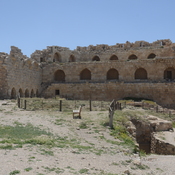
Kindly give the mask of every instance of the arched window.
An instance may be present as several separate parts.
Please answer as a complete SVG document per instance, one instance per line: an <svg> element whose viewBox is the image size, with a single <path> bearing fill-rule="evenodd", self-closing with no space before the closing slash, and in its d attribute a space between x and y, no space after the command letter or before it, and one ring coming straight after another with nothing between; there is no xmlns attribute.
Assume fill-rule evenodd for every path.
<svg viewBox="0 0 175 175"><path fill-rule="evenodd" d="M153 53L152 53L146 58L151 59L152 59L156 57L157 56Z"/></svg>
<svg viewBox="0 0 175 175"><path fill-rule="evenodd" d="M11 93L11 99L16 99L16 92L15 88L12 88Z"/></svg>
<svg viewBox="0 0 175 175"><path fill-rule="evenodd" d="M34 90L32 88L31 93L31 97L30 95L31 98L34 97Z"/></svg>
<svg viewBox="0 0 175 175"><path fill-rule="evenodd" d="M137 58L138 57L134 54L131 55L127 58L130 60L136 60Z"/></svg>
<svg viewBox="0 0 175 175"><path fill-rule="evenodd" d="M54 80L58 82L65 82L65 75L64 71L60 70L57 70L54 75Z"/></svg>
<svg viewBox="0 0 175 175"><path fill-rule="evenodd" d="M118 57L116 55L112 55L110 58L110 60L118 60Z"/></svg>
<svg viewBox="0 0 175 175"><path fill-rule="evenodd" d="M135 73L135 79L139 79L144 80L142 79L147 79L147 72L144 68L140 68L136 70Z"/></svg>
<svg viewBox="0 0 175 175"><path fill-rule="evenodd" d="M100 61L100 58L98 56L94 56L92 60L93 61Z"/></svg>
<svg viewBox="0 0 175 175"><path fill-rule="evenodd" d="M54 55L53 62L61 62L61 55L59 53L55 53Z"/></svg>
<svg viewBox="0 0 175 175"><path fill-rule="evenodd" d="M164 79L169 80L174 80L175 78L175 69L171 67L167 68L164 72Z"/></svg>
<svg viewBox="0 0 175 175"><path fill-rule="evenodd" d="M75 55L70 55L69 61L71 62L75 62L76 60L74 56Z"/></svg>
<svg viewBox="0 0 175 175"><path fill-rule="evenodd" d="M85 69L81 71L80 76L80 80L91 80L91 72L87 69Z"/></svg>
<svg viewBox="0 0 175 175"><path fill-rule="evenodd" d="M25 97L29 97L29 90L27 88L25 91Z"/></svg>
<svg viewBox="0 0 175 175"><path fill-rule="evenodd" d="M45 62L45 60L42 56L40 59L40 62Z"/></svg>
<svg viewBox="0 0 175 175"><path fill-rule="evenodd" d="M21 88L20 87L19 92L20 97L23 97L23 92Z"/></svg>
<svg viewBox="0 0 175 175"><path fill-rule="evenodd" d="M107 80L118 80L119 78L119 74L117 70L115 69L110 69L109 71L108 69L107 76Z"/></svg>

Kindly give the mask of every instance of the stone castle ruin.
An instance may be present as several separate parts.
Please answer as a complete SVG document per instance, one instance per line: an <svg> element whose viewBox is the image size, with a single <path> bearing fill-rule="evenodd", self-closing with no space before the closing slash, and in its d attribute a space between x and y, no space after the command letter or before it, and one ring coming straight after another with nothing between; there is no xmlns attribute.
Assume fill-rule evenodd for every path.
<svg viewBox="0 0 175 175"><path fill-rule="evenodd" d="M30 58L22 54L21 50L13 46L11 48L10 54L0 52L0 65L1 69L0 74L0 98L16 98L17 94L23 97L30 97L39 96L47 98L56 96L57 95L71 99L82 99L86 100L90 99L95 100L110 100L114 99L118 100L127 97L142 98L151 99L155 101L160 105L171 108L175 108L175 43L173 43L168 39L166 40L158 40L152 43L150 43L143 41L137 41L134 43L127 42L124 44L117 44L112 46L104 45L100 45L84 47L78 47L74 50L70 50L69 48L56 46L50 46L43 50L37 50L32 54Z"/></svg>

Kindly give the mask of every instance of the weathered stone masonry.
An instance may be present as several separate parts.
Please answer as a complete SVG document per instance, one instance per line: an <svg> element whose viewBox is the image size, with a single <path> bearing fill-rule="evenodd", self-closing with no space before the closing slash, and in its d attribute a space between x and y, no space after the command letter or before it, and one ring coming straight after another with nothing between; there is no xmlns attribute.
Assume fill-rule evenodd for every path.
<svg viewBox="0 0 175 175"><path fill-rule="evenodd" d="M151 43L143 41L138 41L134 43L127 42L124 44L117 44L113 46L102 45L83 47L78 47L73 51L65 47L51 46L46 49L40 51L38 50L33 53L30 59L23 55L19 49L13 46L9 55L5 53L0 53L1 63L0 61L1 70L0 74L1 78L0 93L1 98L13 98L19 93L23 96L34 96L39 95L45 97L53 97L57 95L74 99L85 99L104 100L121 99L125 97L133 97L153 99L154 100L161 105L175 108L175 57L175 43L173 43L169 40L159 40L155 42Z"/></svg>

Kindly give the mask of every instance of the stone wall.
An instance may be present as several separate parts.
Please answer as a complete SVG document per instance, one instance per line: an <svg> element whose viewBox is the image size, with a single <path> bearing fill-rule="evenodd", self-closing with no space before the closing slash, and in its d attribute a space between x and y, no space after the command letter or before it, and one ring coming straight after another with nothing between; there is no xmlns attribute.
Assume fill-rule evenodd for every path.
<svg viewBox="0 0 175 175"><path fill-rule="evenodd" d="M160 104L169 107L175 107L174 103L175 95L174 83L175 77L175 43L173 43L169 40L160 40L150 43L143 41L137 41L134 43L127 42L123 44L117 44L112 46L104 45L105 44L85 47L78 47L74 50L70 50L69 48L56 46L50 46L43 50L37 50L32 54L30 58L22 54L21 50L16 47L12 46L9 55L5 53L0 53L1 78L0 93L4 98L8 98L18 95L19 91L22 96L27 92L25 96L32 96L36 94L40 94L44 97L54 97L56 93L59 95L66 97L80 99L110 100L114 99L121 99L125 97L133 97L146 98L154 100Z"/></svg>
<svg viewBox="0 0 175 175"><path fill-rule="evenodd" d="M134 83L112 82L104 83L91 83L85 82L83 83L52 83L43 93L44 96L48 98L49 97L54 97L55 95L55 90L59 90L59 95L62 97L66 97L72 99L82 99L89 100L90 98L93 100L105 100L110 101L114 99L118 100L127 97L143 98L155 100L159 105L165 106L163 107L175 108L175 83L142 83L138 82Z"/></svg>
<svg viewBox="0 0 175 175"><path fill-rule="evenodd" d="M8 56L8 54L4 53L0 53L0 99L7 98L8 96L7 97L8 88L7 83L8 85L7 78L7 72L6 68L3 63L4 63L4 61Z"/></svg>
<svg viewBox="0 0 175 175"><path fill-rule="evenodd" d="M161 139L155 136L157 135L153 133L152 136L152 141L151 148L152 146L151 151L152 149L151 153L157 154L168 155L175 155L175 145L170 143L165 140L161 140Z"/></svg>
<svg viewBox="0 0 175 175"><path fill-rule="evenodd" d="M173 43L169 40L158 40L158 41L151 43L150 43L143 41L137 41L134 43L127 42L123 44L117 44L112 46L104 45L105 44L95 46L81 47L78 46L75 50L70 50L69 48L56 46L50 46L43 50L36 50L31 56L31 58L39 62L48 63L55 62L59 62L63 63L68 62L89 62L93 60L95 56L99 57L100 62L101 61L108 61L111 57L112 55L116 55L118 58L118 60L123 60L127 61L130 55L135 54L138 58L139 59L146 59L150 55L148 54L154 53L158 59L158 57L174 57L175 44ZM74 59L71 59L73 55Z"/></svg>
<svg viewBox="0 0 175 175"><path fill-rule="evenodd" d="M16 98L17 95L29 97L38 95L41 91L41 86L42 72L40 67L38 63L28 58L22 54L21 50L16 47L12 46L11 49L10 55L6 55L6 58L4 59L2 64L6 71L7 72L5 76L1 76L5 78L6 82L6 88L5 86L6 91L3 93L4 98Z"/></svg>

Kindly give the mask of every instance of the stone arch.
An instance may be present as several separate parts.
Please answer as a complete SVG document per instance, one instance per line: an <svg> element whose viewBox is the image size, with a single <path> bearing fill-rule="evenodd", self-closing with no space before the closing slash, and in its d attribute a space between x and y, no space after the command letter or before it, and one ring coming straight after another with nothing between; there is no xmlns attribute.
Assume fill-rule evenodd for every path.
<svg viewBox="0 0 175 175"><path fill-rule="evenodd" d="M147 59L152 59L156 57L157 56L153 53L152 53L148 55Z"/></svg>
<svg viewBox="0 0 175 175"><path fill-rule="evenodd" d="M30 98L31 96L31 98L34 97L34 90L32 88L31 92Z"/></svg>
<svg viewBox="0 0 175 175"><path fill-rule="evenodd" d="M61 56L57 51L54 55L53 60L53 62L61 62Z"/></svg>
<svg viewBox="0 0 175 175"><path fill-rule="evenodd" d="M70 55L69 60L71 62L75 62L76 60L74 55Z"/></svg>
<svg viewBox="0 0 175 175"><path fill-rule="evenodd" d="M147 79L147 71L143 68L138 68L135 72L135 79L139 79L144 80L142 79Z"/></svg>
<svg viewBox="0 0 175 175"><path fill-rule="evenodd" d="M119 78L119 74L117 70L113 68L109 70L108 69L107 76L107 80L118 80Z"/></svg>
<svg viewBox="0 0 175 175"><path fill-rule="evenodd" d="M11 99L16 99L16 91L14 87L13 87L11 91Z"/></svg>
<svg viewBox="0 0 175 175"><path fill-rule="evenodd" d="M39 97L39 93L37 88L36 93L36 97Z"/></svg>
<svg viewBox="0 0 175 175"><path fill-rule="evenodd" d="M54 75L54 80L60 82L65 82L65 75L64 71L60 70L57 70Z"/></svg>
<svg viewBox="0 0 175 175"><path fill-rule="evenodd" d="M98 56L94 56L92 59L92 61L100 61L100 58Z"/></svg>
<svg viewBox="0 0 175 175"><path fill-rule="evenodd" d="M110 60L118 60L118 57L116 55L112 55L110 58Z"/></svg>
<svg viewBox="0 0 175 175"><path fill-rule="evenodd" d="M131 55L127 58L130 60L136 60L137 58L138 57L134 54Z"/></svg>
<svg viewBox="0 0 175 175"><path fill-rule="evenodd" d="M91 80L91 74L90 69L89 71L86 67L86 69L82 70L80 74L80 80Z"/></svg>
<svg viewBox="0 0 175 175"><path fill-rule="evenodd" d="M19 90L19 96L22 97L23 97L23 92L21 88Z"/></svg>
<svg viewBox="0 0 175 175"><path fill-rule="evenodd" d="M29 97L29 90L27 88L25 91L25 97Z"/></svg>
<svg viewBox="0 0 175 175"><path fill-rule="evenodd" d="M175 78L175 69L172 67L167 68L164 72L164 79L169 80L174 80Z"/></svg>

